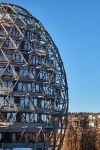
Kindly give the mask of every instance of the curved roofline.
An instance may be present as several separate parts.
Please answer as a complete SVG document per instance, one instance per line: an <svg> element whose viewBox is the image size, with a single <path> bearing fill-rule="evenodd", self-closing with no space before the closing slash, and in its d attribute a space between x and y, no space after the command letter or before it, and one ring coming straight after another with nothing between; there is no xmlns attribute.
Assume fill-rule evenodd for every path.
<svg viewBox="0 0 100 150"><path fill-rule="evenodd" d="M28 10L23 7L12 3L8 3L0 2L0 4L9 5L17 7L27 12L27 13L31 15L31 17L40 23L41 23L42 27L43 26L41 22L34 16L33 17L33 13L32 15Z"/></svg>
<svg viewBox="0 0 100 150"><path fill-rule="evenodd" d="M62 60L58 49L52 38L48 32L42 24L37 18L32 15L34 14L32 14L26 9L18 5L11 3L6 3L2 2L4 3L0 2L0 4L9 5L17 7L25 11L29 14L30 14L32 18L36 20L40 25L41 26L43 27L49 36L50 39L53 43L58 54L61 62L62 67L63 66L65 76L66 80L65 78L67 84L67 88L68 88L67 77L66 78L66 73L63 62Z"/></svg>
<svg viewBox="0 0 100 150"><path fill-rule="evenodd" d="M0 2L0 4L2 4L14 6L18 7L28 12L29 13L26 9L16 4L10 3Z"/></svg>

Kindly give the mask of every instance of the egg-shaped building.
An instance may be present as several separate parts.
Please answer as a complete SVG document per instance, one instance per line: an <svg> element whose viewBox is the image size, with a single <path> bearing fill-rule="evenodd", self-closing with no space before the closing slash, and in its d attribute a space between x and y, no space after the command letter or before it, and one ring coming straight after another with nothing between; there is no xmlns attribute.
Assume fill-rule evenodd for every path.
<svg viewBox="0 0 100 150"><path fill-rule="evenodd" d="M23 148L29 147L35 150L60 150L62 145L66 126L68 107L68 89L65 71L59 52L55 44L48 33L39 21L34 17L26 10L18 6L12 4L0 3L0 147L5 149L9 148L12 149L15 147Z"/></svg>

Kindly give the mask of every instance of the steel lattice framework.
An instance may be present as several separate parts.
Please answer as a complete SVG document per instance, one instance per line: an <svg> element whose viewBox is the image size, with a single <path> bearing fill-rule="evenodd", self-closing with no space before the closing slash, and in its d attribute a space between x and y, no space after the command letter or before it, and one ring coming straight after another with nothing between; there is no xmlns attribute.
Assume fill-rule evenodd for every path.
<svg viewBox="0 0 100 150"><path fill-rule="evenodd" d="M62 145L63 140L66 127L67 116L68 108L68 89L65 71L59 52L56 46L48 33L39 21L34 17L26 10L18 6L4 3L0 3L0 142L1 147L7 148L20 147L31 147L38 150L60 150Z"/></svg>

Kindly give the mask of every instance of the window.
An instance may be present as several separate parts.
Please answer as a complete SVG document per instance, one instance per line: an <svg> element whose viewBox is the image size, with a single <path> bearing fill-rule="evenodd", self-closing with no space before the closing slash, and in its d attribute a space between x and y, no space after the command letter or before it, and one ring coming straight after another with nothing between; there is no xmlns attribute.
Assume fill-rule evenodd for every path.
<svg viewBox="0 0 100 150"><path fill-rule="evenodd" d="M18 83L18 90L19 92L23 91L23 88L22 83Z"/></svg>
<svg viewBox="0 0 100 150"><path fill-rule="evenodd" d="M34 107L37 107L37 99L34 99Z"/></svg>
<svg viewBox="0 0 100 150"><path fill-rule="evenodd" d="M19 53L16 53L15 56L16 62L21 62L21 57Z"/></svg>
<svg viewBox="0 0 100 150"><path fill-rule="evenodd" d="M35 114L35 122L37 122L37 114Z"/></svg>
<svg viewBox="0 0 100 150"><path fill-rule="evenodd" d="M45 100L42 100L42 102L41 107L44 108L45 108Z"/></svg>
<svg viewBox="0 0 100 150"><path fill-rule="evenodd" d="M31 113L30 116L30 122L34 122L34 114Z"/></svg>
<svg viewBox="0 0 100 150"><path fill-rule="evenodd" d="M26 89L29 93L31 90L31 83L27 83L29 84L26 84Z"/></svg>
<svg viewBox="0 0 100 150"><path fill-rule="evenodd" d="M30 122L30 117L29 113L26 113L26 122Z"/></svg>
<svg viewBox="0 0 100 150"><path fill-rule="evenodd" d="M10 90L11 89L13 85L12 81L4 81L4 84L5 88Z"/></svg>
<svg viewBox="0 0 100 150"><path fill-rule="evenodd" d="M24 69L25 68L21 68L20 71L20 75L23 77L27 77L28 75L28 68Z"/></svg>

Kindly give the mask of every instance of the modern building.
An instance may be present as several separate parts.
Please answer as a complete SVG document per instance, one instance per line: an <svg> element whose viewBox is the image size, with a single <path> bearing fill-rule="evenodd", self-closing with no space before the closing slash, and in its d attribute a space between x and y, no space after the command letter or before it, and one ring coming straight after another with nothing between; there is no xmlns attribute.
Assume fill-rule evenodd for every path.
<svg viewBox="0 0 100 150"><path fill-rule="evenodd" d="M55 44L48 33L39 21L34 17L26 10L18 6L12 4L0 3L0 146L5 149L9 148L11 149L19 147L27 147L32 148L35 150L60 150L62 145L66 126L68 107L68 89L66 75L64 68L63 63L58 50Z"/></svg>

